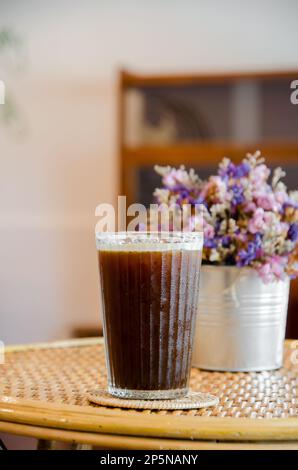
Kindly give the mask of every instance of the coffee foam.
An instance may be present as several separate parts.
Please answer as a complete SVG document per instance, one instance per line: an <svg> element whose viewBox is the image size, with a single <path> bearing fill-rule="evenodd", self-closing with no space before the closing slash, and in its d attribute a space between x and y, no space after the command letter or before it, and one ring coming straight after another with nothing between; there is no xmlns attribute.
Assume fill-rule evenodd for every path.
<svg viewBox="0 0 298 470"><path fill-rule="evenodd" d="M203 246L203 234L198 232L194 233L189 232L185 233L181 232L177 233L173 232L164 234L163 233L149 234L138 232L131 233L125 232L121 232L117 233L111 234L96 233L96 245L98 250L105 251L114 251L145 252L143 251L157 252L183 250L201 250Z"/></svg>

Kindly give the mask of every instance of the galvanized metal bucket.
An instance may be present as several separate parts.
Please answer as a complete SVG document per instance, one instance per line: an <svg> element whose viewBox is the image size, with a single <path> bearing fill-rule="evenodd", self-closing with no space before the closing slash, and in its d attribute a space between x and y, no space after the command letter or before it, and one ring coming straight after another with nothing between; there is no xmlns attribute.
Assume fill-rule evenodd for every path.
<svg viewBox="0 0 298 470"><path fill-rule="evenodd" d="M250 268L242 268L223 266L202 266L200 286L199 308L193 357L193 366L209 370L228 371L257 371L277 369L282 366L283 352L289 292L289 280L264 284L255 271Z"/></svg>

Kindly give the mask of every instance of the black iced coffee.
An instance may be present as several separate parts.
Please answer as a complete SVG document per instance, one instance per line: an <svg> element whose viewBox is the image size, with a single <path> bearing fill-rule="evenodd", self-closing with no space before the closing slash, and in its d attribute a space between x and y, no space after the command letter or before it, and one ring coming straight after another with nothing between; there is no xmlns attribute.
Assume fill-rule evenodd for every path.
<svg viewBox="0 0 298 470"><path fill-rule="evenodd" d="M201 264L202 235L198 233L190 233L144 234L136 232L131 235L127 233L97 235L97 243L104 311L104 332L105 336L109 384L109 391L114 395L133 398L173 398L187 394L198 301L200 264Z"/></svg>

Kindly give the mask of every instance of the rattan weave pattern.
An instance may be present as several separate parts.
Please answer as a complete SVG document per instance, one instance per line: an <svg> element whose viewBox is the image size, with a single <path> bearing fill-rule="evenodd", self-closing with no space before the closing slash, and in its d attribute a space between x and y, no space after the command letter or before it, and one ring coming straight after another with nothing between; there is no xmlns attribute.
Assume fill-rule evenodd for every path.
<svg viewBox="0 0 298 470"><path fill-rule="evenodd" d="M54 347L31 348L7 352L5 356L5 363L0 366L0 395L10 396L21 399L31 399L58 404L92 406L88 401L86 392L97 387L106 388L106 379L104 349L102 342L95 344L83 344L79 346L70 342L68 346ZM139 413L148 414L230 417L269 418L277 417L284 418L298 416L297 392L298 380L298 366L293 364L291 344L287 343L285 350L284 367L278 371L251 373L210 372L192 369L190 387L194 390L217 395L220 401L217 407L193 410L158 411L148 410L136 411ZM123 413L137 412L125 409Z"/></svg>

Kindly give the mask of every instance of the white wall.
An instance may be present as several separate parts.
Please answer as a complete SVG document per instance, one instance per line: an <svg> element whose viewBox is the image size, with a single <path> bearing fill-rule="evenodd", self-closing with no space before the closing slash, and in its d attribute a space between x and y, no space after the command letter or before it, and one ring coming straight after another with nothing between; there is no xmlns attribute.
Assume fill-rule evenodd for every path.
<svg viewBox="0 0 298 470"><path fill-rule="evenodd" d="M117 193L116 104L116 72L121 66L136 71L162 72L298 68L298 30L297 26L298 4L297 0L183 0L88 0L82 1L50 0L0 0L0 26L11 26L25 39L28 63L22 72L5 74L5 82L17 99L24 129L20 137L1 128L0 136L0 338L6 342L39 341L69 336L72 327L83 323L92 324L98 321L98 293L97 270L94 242L94 208L100 202L114 201ZM0 80L5 71L0 69Z"/></svg>

